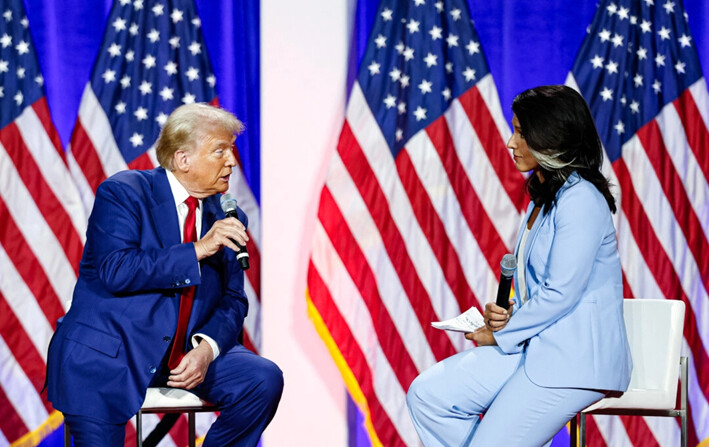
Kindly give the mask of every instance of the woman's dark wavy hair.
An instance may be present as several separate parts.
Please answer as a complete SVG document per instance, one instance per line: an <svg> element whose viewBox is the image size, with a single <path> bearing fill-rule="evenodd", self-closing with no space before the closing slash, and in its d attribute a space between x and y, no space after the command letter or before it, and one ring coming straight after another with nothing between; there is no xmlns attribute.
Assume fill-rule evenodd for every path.
<svg viewBox="0 0 709 447"><path fill-rule="evenodd" d="M545 213L549 211L555 202L556 194L572 172L577 171L579 175L594 185L602 193L612 213L616 212L615 198L610 193L609 182L600 171L603 157L603 149L590 111L583 97L573 89L560 85L538 87L524 91L513 100L512 109L520 124L522 134L532 154L540 165L536 170L540 171L544 179L543 184L534 173L527 178L526 186L532 200L538 206L545 205Z"/></svg>

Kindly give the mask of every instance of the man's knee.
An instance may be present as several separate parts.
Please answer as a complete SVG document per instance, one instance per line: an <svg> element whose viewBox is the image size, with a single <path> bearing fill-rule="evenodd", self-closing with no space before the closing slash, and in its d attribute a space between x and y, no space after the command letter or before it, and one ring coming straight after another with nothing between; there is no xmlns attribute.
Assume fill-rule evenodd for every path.
<svg viewBox="0 0 709 447"><path fill-rule="evenodd" d="M281 370L274 362L264 359L265 360L259 371L260 379L259 391L263 396L264 400L277 403L280 399L283 390L284 384L283 374Z"/></svg>
<svg viewBox="0 0 709 447"><path fill-rule="evenodd" d="M201 387L207 400L211 400L225 407L242 404L250 400L261 404L273 401L278 402L283 391L283 374L279 367L273 362L255 354L239 346L218 357L210 367L208 378Z"/></svg>

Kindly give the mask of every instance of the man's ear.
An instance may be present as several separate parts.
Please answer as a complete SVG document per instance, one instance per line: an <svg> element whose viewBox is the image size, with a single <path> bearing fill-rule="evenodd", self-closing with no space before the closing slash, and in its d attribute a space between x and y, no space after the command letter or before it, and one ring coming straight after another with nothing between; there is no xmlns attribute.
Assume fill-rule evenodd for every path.
<svg viewBox="0 0 709 447"><path fill-rule="evenodd" d="M173 155L173 163L176 170L185 173L189 171L190 164L190 160L188 154L183 150L177 150Z"/></svg>

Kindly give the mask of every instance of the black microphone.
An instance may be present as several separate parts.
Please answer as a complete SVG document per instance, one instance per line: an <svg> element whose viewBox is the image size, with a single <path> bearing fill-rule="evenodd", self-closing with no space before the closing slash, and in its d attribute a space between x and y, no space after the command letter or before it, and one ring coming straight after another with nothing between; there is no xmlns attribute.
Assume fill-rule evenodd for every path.
<svg viewBox="0 0 709 447"><path fill-rule="evenodd" d="M238 219L237 208L237 200L230 194L228 193L221 196L220 203L222 209L227 217L233 217ZM237 252L236 257L241 266L242 270L246 270L250 268L249 261L249 255L245 246L230 238L230 240L239 247L239 251Z"/></svg>
<svg viewBox="0 0 709 447"><path fill-rule="evenodd" d="M509 297L513 275L517 265L516 257L512 254L509 253L504 255L501 261L501 270L500 281L496 301L497 305L505 309L509 309Z"/></svg>

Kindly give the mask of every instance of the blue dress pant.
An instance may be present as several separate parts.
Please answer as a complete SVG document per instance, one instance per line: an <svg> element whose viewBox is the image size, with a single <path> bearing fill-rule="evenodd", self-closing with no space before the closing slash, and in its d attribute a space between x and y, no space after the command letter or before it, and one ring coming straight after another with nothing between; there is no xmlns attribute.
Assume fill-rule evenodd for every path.
<svg viewBox="0 0 709 447"><path fill-rule="evenodd" d="M562 388L547 388L536 385L527 376L524 370L525 353L507 355L496 346L485 346L471 349L445 359L424 372L413 381L407 394L407 403L413 423L424 446L467 447L513 446L520 447L537 447L550 445L552 438L577 412L603 397L604 393L597 390Z"/></svg>
<svg viewBox="0 0 709 447"><path fill-rule="evenodd" d="M238 345L227 352L222 352L209 366L204 382L190 391L219 407L220 415L207 433L203 447L249 447L257 445L262 433L275 414L283 389L283 376L281 370L272 362L253 353L242 346ZM118 424L101 421L85 416L65 415L65 422L69 428L76 447L94 447L98 445L109 447L123 447L126 422ZM166 376L158 373L150 386L165 386Z"/></svg>
<svg viewBox="0 0 709 447"><path fill-rule="evenodd" d="M64 421L71 434L73 441L73 446L95 446L118 447L124 447L126 422L116 424L98 420L87 416L64 414Z"/></svg>

